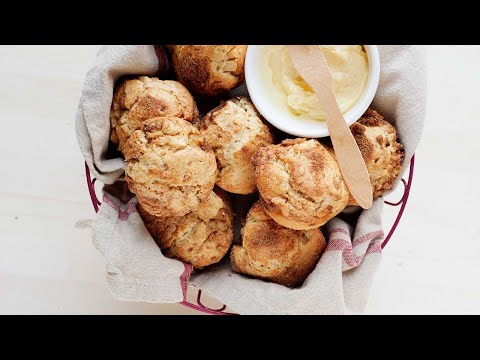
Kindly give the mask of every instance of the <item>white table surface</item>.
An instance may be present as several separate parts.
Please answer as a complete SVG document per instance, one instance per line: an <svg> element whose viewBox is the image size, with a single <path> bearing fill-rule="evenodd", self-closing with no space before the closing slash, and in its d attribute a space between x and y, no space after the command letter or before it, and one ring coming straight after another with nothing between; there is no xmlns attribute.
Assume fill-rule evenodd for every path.
<svg viewBox="0 0 480 360"><path fill-rule="evenodd" d="M74 134L74 117L85 74L94 61L98 46L0 46L0 116L2 128L0 146L2 159L0 180L0 313L146 314L195 313L179 305L162 305L120 302L113 300L105 284L103 257L94 249L90 237L90 224L94 214L86 188L83 161ZM375 280L366 314L480 314L480 227L478 206L480 199L478 188L480 147L480 46L428 46L428 112L424 135L417 153L414 183L406 212L394 237L384 252L384 258ZM394 212L386 211L385 228L392 222Z"/></svg>

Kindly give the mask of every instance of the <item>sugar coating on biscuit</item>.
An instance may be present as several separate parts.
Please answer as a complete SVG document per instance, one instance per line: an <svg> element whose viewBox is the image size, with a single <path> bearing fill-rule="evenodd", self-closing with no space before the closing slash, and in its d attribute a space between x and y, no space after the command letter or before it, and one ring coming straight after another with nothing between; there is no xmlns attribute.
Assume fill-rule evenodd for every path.
<svg viewBox="0 0 480 360"><path fill-rule="evenodd" d="M184 216L179 217L161 218L148 213L140 204L137 208L149 232L167 257L174 258L192 264L195 268L200 269L218 262L226 255L233 239L233 217L227 194L218 195L212 191L207 198L197 209Z"/></svg>
<svg viewBox="0 0 480 360"><path fill-rule="evenodd" d="M230 254L231 261L234 271L287 286L293 287L300 286L315 267L326 246L325 239L319 229L303 230L294 230L283 227L270 218L265 212L261 204L258 202L253 205L248 214L242 232L242 246L234 245Z"/></svg>
<svg viewBox="0 0 480 360"><path fill-rule="evenodd" d="M316 228L324 224L344 209L348 201L349 193L336 161L324 145L315 140L300 139L286 140L277 145L269 145L258 150L253 157L256 183L260 194L260 199L266 211L275 221L284 226L293 229L300 230Z"/></svg>
<svg viewBox="0 0 480 360"><path fill-rule="evenodd" d="M124 152L126 163L125 175L130 191L136 194L140 203L151 214L162 217L181 216L197 208L207 197L213 189L216 177L216 163L213 151L205 149L203 139L196 128L190 123L182 119L173 117L148 119L144 124L142 129L134 131L125 145Z"/></svg>
<svg viewBox="0 0 480 360"><path fill-rule="evenodd" d="M111 139L114 143L118 143L120 151L128 139L135 130L140 129L146 120L157 117L178 117L191 122L198 120L198 110L195 102L192 96L186 88L180 83L176 81L162 80L145 76L141 76L137 78L125 80L116 88L113 98L110 115L111 126L112 130L111 135Z"/></svg>
<svg viewBox="0 0 480 360"><path fill-rule="evenodd" d="M214 95L218 95L229 91L240 85L244 82L244 65L247 45L170 45L168 47L172 55L172 65L179 81L189 89L199 94Z"/></svg>
<svg viewBox="0 0 480 360"><path fill-rule="evenodd" d="M200 129L205 138L206 142L215 153L219 172L216 185L229 192L239 194L249 194L255 192L256 188L252 158L254 152L263 146L273 143L273 137L268 127L249 99L245 97L237 97L237 98L225 101L206 115L200 125Z"/></svg>
<svg viewBox="0 0 480 360"><path fill-rule="evenodd" d="M388 190L392 189L394 183L402 170L402 164L404 156L403 146L398 140L396 129L377 112L369 108L362 117L355 123L351 125L351 131L358 145L364 159L369 174L373 192L373 197L376 198L382 195ZM354 198L350 196L349 205L358 205Z"/></svg>

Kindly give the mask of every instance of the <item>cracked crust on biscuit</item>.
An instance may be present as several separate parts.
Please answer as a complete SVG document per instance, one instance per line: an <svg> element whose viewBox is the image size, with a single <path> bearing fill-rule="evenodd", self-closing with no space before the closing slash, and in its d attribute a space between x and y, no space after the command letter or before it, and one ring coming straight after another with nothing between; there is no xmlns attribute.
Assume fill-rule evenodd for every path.
<svg viewBox="0 0 480 360"><path fill-rule="evenodd" d="M228 195L219 189L215 189L199 206L196 210L191 212L184 216L178 217L161 218L151 214L139 205L138 210L148 230L164 254L168 257L177 259L191 264L198 269L217 263L225 256L229 249L233 238L233 214L229 202Z"/></svg>
<svg viewBox="0 0 480 360"><path fill-rule="evenodd" d="M216 185L229 192L239 194L250 194L256 191L253 163L251 158L257 149L273 143L273 137L268 126L248 98L244 97L238 97L222 103L206 115L200 126L200 130L209 146L215 153L219 172Z"/></svg>
<svg viewBox="0 0 480 360"><path fill-rule="evenodd" d="M130 190L137 195L139 201L146 211L154 215L162 217L181 216L197 208L201 202L207 198L214 186L217 173L215 157L213 152L205 147L203 139L196 128L190 123L182 119L173 117L164 117L147 120L143 125L143 129L134 131L125 145L124 152L126 163L126 180Z"/></svg>
<svg viewBox="0 0 480 360"><path fill-rule="evenodd" d="M297 230L313 229L321 226L342 211L347 205L349 193L341 174L337 162L324 145L315 140L300 139L286 140L277 145L269 145L258 150L253 157L256 183L260 194L260 200L266 211L275 221L286 227Z"/></svg>
<svg viewBox="0 0 480 360"><path fill-rule="evenodd" d="M319 229L305 230L292 230L278 224L265 213L261 204L258 202L253 205L248 214L242 232L242 246L234 245L230 253L230 257L233 270L237 272L290 287L296 287L301 285L315 267L326 246L325 239Z"/></svg>
<svg viewBox="0 0 480 360"><path fill-rule="evenodd" d="M396 129L377 112L372 109L368 109L362 117L355 123L351 125L351 130L365 161L366 166L370 176L374 198L380 197L388 190L392 189L394 183L402 170L402 164L404 156L403 146L398 140ZM350 196L348 205L358 206L357 202Z"/></svg>
<svg viewBox="0 0 480 360"><path fill-rule="evenodd" d="M135 130L140 129L145 121L152 118L161 117L177 117L192 122L197 121L199 114L196 104L192 96L186 88L180 83L176 81L162 80L145 76L141 76L137 78L125 80L116 88L113 98L110 115L111 127L111 141L119 144L119 150L122 150L126 142Z"/></svg>
<svg viewBox="0 0 480 360"><path fill-rule="evenodd" d="M169 45L168 48L172 55L172 65L179 81L189 89L199 94L214 95L218 95L229 91L240 85L244 82L244 65L247 45Z"/></svg>

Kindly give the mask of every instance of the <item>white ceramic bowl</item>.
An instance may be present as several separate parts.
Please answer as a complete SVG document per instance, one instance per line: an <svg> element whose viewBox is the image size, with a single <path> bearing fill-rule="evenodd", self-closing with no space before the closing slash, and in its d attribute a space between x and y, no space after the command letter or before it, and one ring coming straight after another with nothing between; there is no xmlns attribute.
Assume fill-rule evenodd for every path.
<svg viewBox="0 0 480 360"><path fill-rule="evenodd" d="M296 136L310 138L316 138L329 136L329 134L326 121L299 118L287 111L282 106L278 106L272 98L273 94L269 90L267 83L261 80L265 75L261 57L263 56L262 45L249 45L246 53L245 72L246 83L250 97L255 106L265 119L275 127L289 134ZM376 93L379 81L380 71L380 62L377 46L373 45L363 45L368 58L369 70L369 74L366 86L364 92L354 106L343 115L348 125L352 124L360 118L370 105Z"/></svg>

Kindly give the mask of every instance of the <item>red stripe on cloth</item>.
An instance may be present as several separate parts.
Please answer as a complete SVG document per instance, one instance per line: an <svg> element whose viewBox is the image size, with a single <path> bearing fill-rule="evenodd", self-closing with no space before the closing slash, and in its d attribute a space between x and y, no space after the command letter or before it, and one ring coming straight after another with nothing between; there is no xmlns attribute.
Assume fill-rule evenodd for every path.
<svg viewBox="0 0 480 360"><path fill-rule="evenodd" d="M379 230L371 233L368 233L356 239L352 242L352 247L355 247L372 239L372 235L374 237L384 237L384 233L383 230Z"/></svg>
<svg viewBox="0 0 480 360"><path fill-rule="evenodd" d="M334 228L329 234L329 236L336 233L341 233L346 235L350 237L350 232L342 228Z"/></svg>
<svg viewBox="0 0 480 360"><path fill-rule="evenodd" d="M193 271L193 269L192 265L185 263L183 263L185 268L183 273L180 277L180 282L182 290L183 296L183 300L186 301L187 292L188 284L188 280L190 276Z"/></svg>
<svg viewBox="0 0 480 360"><path fill-rule="evenodd" d="M365 242L370 241L373 234L375 234L380 237L384 237L384 233L382 229L371 233L368 233L352 241L352 247L355 247ZM333 234L340 233L346 235L350 237L350 233L346 230L341 228L334 228L329 234L330 237Z"/></svg>
<svg viewBox="0 0 480 360"><path fill-rule="evenodd" d="M107 195L105 194L103 197L103 202L107 204L115 210L118 214L118 218L122 221L126 221L132 213L136 212L136 203L132 202L130 203L125 211L121 210L119 206Z"/></svg>
<svg viewBox="0 0 480 360"><path fill-rule="evenodd" d="M339 250L341 250L343 259L350 268L354 268L360 265L363 260L367 254L381 253L381 240L378 240L371 243L368 248L365 254L360 255L356 257L351 247L349 247L347 243L343 246L339 245ZM345 242L343 239L341 242Z"/></svg>
<svg viewBox="0 0 480 360"><path fill-rule="evenodd" d="M382 251L382 242L380 241L375 241L371 243L368 248L366 254L379 253L383 252Z"/></svg>
<svg viewBox="0 0 480 360"><path fill-rule="evenodd" d="M347 240L338 238L330 239L327 247L326 252L333 251L342 251L342 255L343 259L350 268L354 268L361 264L364 258L367 254L380 253L382 249L381 250L381 246L383 235L383 231L377 231L366 234L357 240L361 240L362 241L357 241L357 245L364 242L371 241L378 237L381 238L369 244L369 246L364 254L357 256L353 253L353 248L351 242Z"/></svg>

